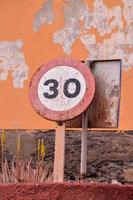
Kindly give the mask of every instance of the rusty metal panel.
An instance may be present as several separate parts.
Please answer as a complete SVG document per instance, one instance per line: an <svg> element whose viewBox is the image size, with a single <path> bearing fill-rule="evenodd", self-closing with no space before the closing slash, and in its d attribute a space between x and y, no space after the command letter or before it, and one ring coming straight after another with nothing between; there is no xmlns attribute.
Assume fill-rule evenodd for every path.
<svg viewBox="0 0 133 200"><path fill-rule="evenodd" d="M121 77L121 60L107 60L105 61L93 61L92 64L92 72L95 78L96 84L96 91L95 96L91 105L89 108L89 116L88 123L89 121L89 126L95 128L116 128L118 127L119 115L120 93Z"/></svg>
<svg viewBox="0 0 133 200"><path fill-rule="evenodd" d="M96 83L96 90L94 98L88 110L88 127L95 128L116 128L118 127L119 119L119 113L120 99L121 79L121 67L122 65L121 60L98 60L96 61L91 61L91 69L95 79ZM77 128L82 126L82 122L81 115L73 120L67 122L67 127Z"/></svg>

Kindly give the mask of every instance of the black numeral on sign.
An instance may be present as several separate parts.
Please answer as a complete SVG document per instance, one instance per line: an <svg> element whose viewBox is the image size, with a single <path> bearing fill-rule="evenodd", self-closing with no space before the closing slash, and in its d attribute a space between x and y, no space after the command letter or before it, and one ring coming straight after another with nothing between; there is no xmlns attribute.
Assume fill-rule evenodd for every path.
<svg viewBox="0 0 133 200"><path fill-rule="evenodd" d="M79 95L81 89L81 85L79 81L77 79L71 78L67 80L66 81L64 84L64 86L63 91L65 96L69 98L74 98ZM49 91L53 93L51 94L47 93L49 92L43 93L44 97L49 98L47 99L52 99L57 97L58 95L58 86L59 84L57 80L53 79L48 79L50 80L45 81L44 85L47 86L50 84L54 84L51 86L49 86ZM76 87L75 91L72 93L70 93L68 89L69 89L69 84L72 84L70 83L74 83Z"/></svg>
<svg viewBox="0 0 133 200"><path fill-rule="evenodd" d="M81 87L80 82L76 79L73 78L69 79L65 82L64 87L64 92L65 96L69 98L73 98L79 95ZM74 83L76 86L76 91L75 89L74 93L69 93L68 88L68 87L70 83Z"/></svg>
<svg viewBox="0 0 133 200"><path fill-rule="evenodd" d="M47 93L49 92L43 93L44 97L48 98L49 99L56 98L58 95L58 89L57 91L58 85L58 81L57 81L55 79L51 79L47 80L44 84L46 86L47 86L52 83L54 85L49 87L49 91L52 91L52 94Z"/></svg>

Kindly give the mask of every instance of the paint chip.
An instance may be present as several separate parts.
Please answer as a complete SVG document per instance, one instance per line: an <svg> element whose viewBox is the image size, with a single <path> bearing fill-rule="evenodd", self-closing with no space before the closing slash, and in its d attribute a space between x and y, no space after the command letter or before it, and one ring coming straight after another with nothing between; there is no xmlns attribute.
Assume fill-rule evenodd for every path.
<svg viewBox="0 0 133 200"><path fill-rule="evenodd" d="M23 51L22 53L23 43L21 39L14 41L0 41L0 80L4 81L7 80L9 74L10 72L13 78L13 86L16 88L23 88L24 84L24 82L28 77L28 67L26 63L25 62L25 57Z"/></svg>
<svg viewBox="0 0 133 200"><path fill-rule="evenodd" d="M47 1L43 3L42 7L37 13L34 20L33 25L33 29L36 33L37 32L40 30L41 26L45 24L49 24L53 23L54 19L54 13L52 5L53 7L53 0L47 0Z"/></svg>

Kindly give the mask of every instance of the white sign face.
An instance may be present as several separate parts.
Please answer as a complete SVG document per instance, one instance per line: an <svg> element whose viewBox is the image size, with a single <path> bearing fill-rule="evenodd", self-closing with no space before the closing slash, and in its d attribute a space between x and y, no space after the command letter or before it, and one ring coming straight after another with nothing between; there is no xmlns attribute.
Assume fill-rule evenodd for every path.
<svg viewBox="0 0 133 200"><path fill-rule="evenodd" d="M66 66L59 66L51 69L46 72L42 77L39 82L38 87L38 95L39 99L44 106L51 110L56 111L65 111L70 109L76 106L82 99L83 98L86 91L86 83L84 78L80 71L72 67Z"/></svg>

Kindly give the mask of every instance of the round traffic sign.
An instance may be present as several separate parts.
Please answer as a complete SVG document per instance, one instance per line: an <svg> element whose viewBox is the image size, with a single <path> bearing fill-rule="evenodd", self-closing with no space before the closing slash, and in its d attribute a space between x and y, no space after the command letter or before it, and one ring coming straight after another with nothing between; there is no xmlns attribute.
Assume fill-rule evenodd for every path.
<svg viewBox="0 0 133 200"><path fill-rule="evenodd" d="M74 59L66 58L59 58L48 63L40 67L34 74L30 83L29 96L32 105L35 111L45 118L54 121L65 121L73 118L84 112L91 102L93 98L95 90L95 83L94 78L89 68L85 64Z"/></svg>

